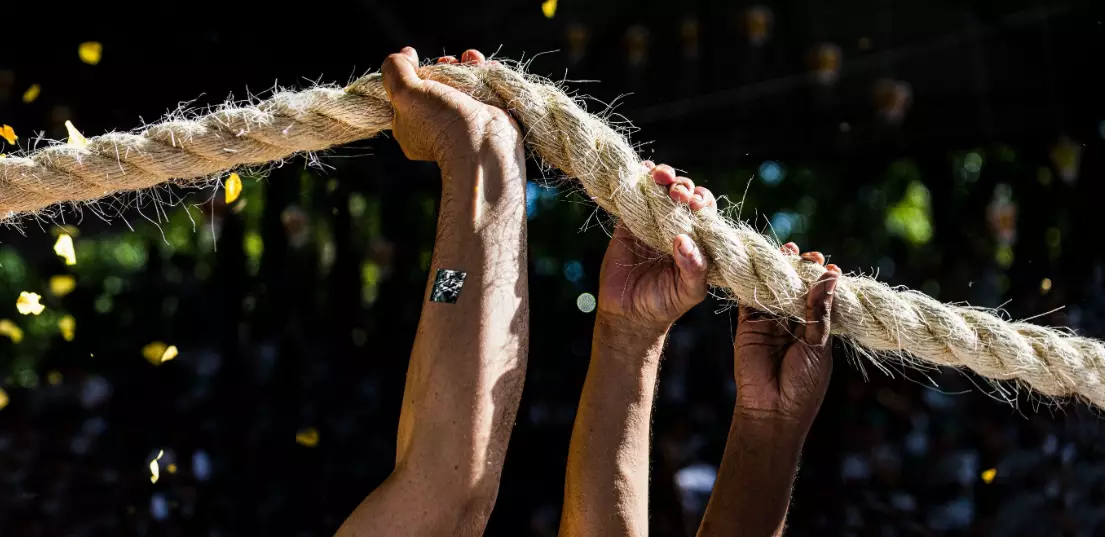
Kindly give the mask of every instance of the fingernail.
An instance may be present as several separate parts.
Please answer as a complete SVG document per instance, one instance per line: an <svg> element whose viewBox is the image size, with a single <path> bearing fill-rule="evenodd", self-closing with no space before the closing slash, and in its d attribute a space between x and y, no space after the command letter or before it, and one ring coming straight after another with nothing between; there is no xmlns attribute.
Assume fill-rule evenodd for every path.
<svg viewBox="0 0 1105 537"><path fill-rule="evenodd" d="M693 197L694 201L701 202L704 200L703 196L700 194L695 194Z"/></svg>
<svg viewBox="0 0 1105 537"><path fill-rule="evenodd" d="M674 193L682 194L686 192L686 188L682 185L681 184L677 184L672 187L671 191Z"/></svg>
<svg viewBox="0 0 1105 537"><path fill-rule="evenodd" d="M825 267L827 271L829 271L834 272L838 274L841 274L841 270L837 265L833 264L829 264Z"/></svg>

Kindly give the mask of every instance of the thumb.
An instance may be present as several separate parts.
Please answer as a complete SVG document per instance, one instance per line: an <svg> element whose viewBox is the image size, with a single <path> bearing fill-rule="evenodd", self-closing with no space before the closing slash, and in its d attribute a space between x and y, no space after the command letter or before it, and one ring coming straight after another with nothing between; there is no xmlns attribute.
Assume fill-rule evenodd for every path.
<svg viewBox="0 0 1105 537"><path fill-rule="evenodd" d="M409 89L416 88L421 84L421 80L417 74L418 57L416 51L411 47L404 47L401 52L389 55L382 66L383 84L388 97L393 103L396 97Z"/></svg>
<svg viewBox="0 0 1105 537"><path fill-rule="evenodd" d="M820 276L808 293L806 306L804 339L807 344L813 346L823 346L827 344L830 337L830 321L834 295L841 273L835 265L828 265L825 273Z"/></svg>
<svg viewBox="0 0 1105 537"><path fill-rule="evenodd" d="M699 301L706 296L707 285L706 281L707 271L707 261L700 248L685 234L680 234L674 240L673 255L678 274L679 286L681 291L689 292L690 297Z"/></svg>

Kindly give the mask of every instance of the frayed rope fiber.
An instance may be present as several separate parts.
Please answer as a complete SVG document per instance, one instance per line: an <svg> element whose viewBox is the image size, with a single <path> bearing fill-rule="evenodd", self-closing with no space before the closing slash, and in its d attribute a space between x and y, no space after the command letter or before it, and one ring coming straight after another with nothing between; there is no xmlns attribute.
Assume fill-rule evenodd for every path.
<svg viewBox="0 0 1105 537"><path fill-rule="evenodd" d="M298 92L281 92L254 106L231 107L191 120L168 120L135 133L113 133L89 139L86 148L60 144L0 160L0 214L10 219L63 202L83 202L167 183L187 186L206 183L205 177L239 166L264 164L299 152L320 150L371 137L391 127L393 112L378 73L362 77L345 88L318 87ZM704 251L710 261L709 284L726 290L740 302L779 316L803 319L807 290L826 269L781 252L776 244L747 225L711 211L692 212L670 200L663 187L655 186L629 141L601 118L587 113L577 102L549 82L503 66L484 67L439 65L421 67L421 76L451 85L483 102L508 109L523 126L529 147L546 163L577 179L602 208L619 217L632 233L656 250L670 253L675 235L687 232ZM893 289L868 277L844 276L838 284L832 315L832 332L849 340L863 353L917 367L928 365L964 367L990 379L1027 385L1050 397L1078 397L1105 410L1105 346L1102 342L1027 323L1006 321L986 311L942 303L918 292Z"/></svg>

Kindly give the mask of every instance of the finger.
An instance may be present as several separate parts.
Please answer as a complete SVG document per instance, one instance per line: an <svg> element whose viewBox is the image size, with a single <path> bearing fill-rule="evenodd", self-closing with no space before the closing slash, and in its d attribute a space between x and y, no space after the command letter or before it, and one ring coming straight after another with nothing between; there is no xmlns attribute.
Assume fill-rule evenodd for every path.
<svg viewBox="0 0 1105 537"><path fill-rule="evenodd" d="M437 59L437 64L455 64L459 63L458 59L454 56L444 56Z"/></svg>
<svg viewBox="0 0 1105 537"><path fill-rule="evenodd" d="M801 254L802 259L810 262L814 262L820 265L825 265L826 260L824 255L817 251L807 252Z"/></svg>
<svg viewBox="0 0 1105 537"><path fill-rule="evenodd" d="M641 163L647 168L645 169L651 170L655 168L656 166L654 162L650 160L645 160Z"/></svg>
<svg viewBox="0 0 1105 537"><path fill-rule="evenodd" d="M828 270L818 278L808 293L805 317L806 323L803 338L808 345L815 346L823 346L828 343L830 335L830 322L831 312L835 291L840 275L839 269L834 270Z"/></svg>
<svg viewBox="0 0 1105 537"><path fill-rule="evenodd" d="M793 242L789 242L780 247L784 254L793 255L799 255L800 251L798 245Z"/></svg>
<svg viewBox="0 0 1105 537"><path fill-rule="evenodd" d="M687 234L681 234L674 237L674 257L681 282L686 285L688 289L697 292L701 289L701 294L695 298L701 299L705 295L707 266L706 259L701 250Z"/></svg>
<svg viewBox="0 0 1105 537"><path fill-rule="evenodd" d="M688 206L694 211L697 211L705 209L710 210L716 210L716 199L710 190L701 186L695 186L692 198Z"/></svg>
<svg viewBox="0 0 1105 537"><path fill-rule="evenodd" d="M460 59L462 63L472 65L481 65L485 62L485 58L483 54L477 50L473 49L467 49L462 55Z"/></svg>
<svg viewBox="0 0 1105 537"><path fill-rule="evenodd" d="M651 177L657 185L667 186L672 184L676 179L676 174L674 170L671 166L664 164L660 164L651 168Z"/></svg>
<svg viewBox="0 0 1105 537"><path fill-rule="evenodd" d="M689 203L692 199L695 187L693 181L686 177L679 176L675 178L674 182L669 188L669 195L674 202L681 203Z"/></svg>
<svg viewBox="0 0 1105 537"><path fill-rule="evenodd" d="M383 83L386 92L390 100L394 101L395 97L410 89L416 88L421 84L421 80L418 76L416 70L418 62L416 53L412 47L405 47L402 52L389 55L382 66Z"/></svg>
<svg viewBox="0 0 1105 537"><path fill-rule="evenodd" d="M501 67L501 63L497 60L490 60L485 64L489 67Z"/></svg>

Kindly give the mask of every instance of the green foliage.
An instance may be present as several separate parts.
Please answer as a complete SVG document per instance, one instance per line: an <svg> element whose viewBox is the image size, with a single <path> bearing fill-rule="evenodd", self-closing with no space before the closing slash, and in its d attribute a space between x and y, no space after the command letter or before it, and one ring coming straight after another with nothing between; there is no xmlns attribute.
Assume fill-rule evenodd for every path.
<svg viewBox="0 0 1105 537"><path fill-rule="evenodd" d="M904 197L888 209L885 222L888 231L915 246L922 245L930 241L933 235L931 202L929 190L920 181L911 181L907 187Z"/></svg>

